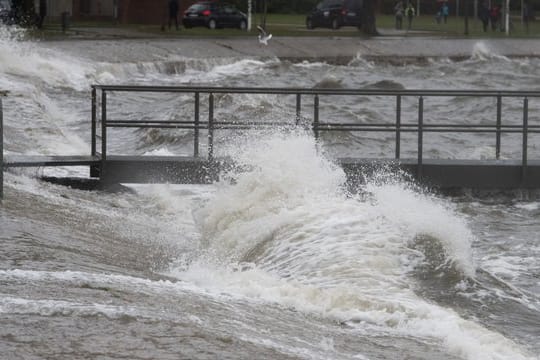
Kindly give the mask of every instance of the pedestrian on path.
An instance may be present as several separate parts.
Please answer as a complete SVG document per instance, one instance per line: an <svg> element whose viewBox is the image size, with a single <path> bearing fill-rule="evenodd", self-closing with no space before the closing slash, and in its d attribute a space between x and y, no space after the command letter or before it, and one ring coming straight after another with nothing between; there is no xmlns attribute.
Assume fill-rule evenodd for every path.
<svg viewBox="0 0 540 360"><path fill-rule="evenodd" d="M395 18L395 26L397 30L401 30L402 26L404 11L403 1L399 0L396 4L394 8Z"/></svg>
<svg viewBox="0 0 540 360"><path fill-rule="evenodd" d="M43 28L44 20L47 14L47 1L45 0L40 0L39 3L39 11L38 24L37 24L39 29L41 29Z"/></svg>
<svg viewBox="0 0 540 360"><path fill-rule="evenodd" d="M480 6L480 7L478 11L478 16L482 23L484 33L485 32L486 32L488 28L490 17L489 9L487 0L486 2L485 0Z"/></svg>
<svg viewBox="0 0 540 360"><path fill-rule="evenodd" d="M442 19L442 11L441 10L437 11L437 12L435 16L435 19L437 24L440 24Z"/></svg>
<svg viewBox="0 0 540 360"><path fill-rule="evenodd" d="M408 30L410 30L412 26L412 21L415 15L415 10L411 2L408 2L406 7L405 10L405 16L407 17L408 25Z"/></svg>
<svg viewBox="0 0 540 360"><path fill-rule="evenodd" d="M499 22L500 18L500 6L496 4L494 4L490 10L490 15L491 27L493 31L495 31Z"/></svg>
<svg viewBox="0 0 540 360"><path fill-rule="evenodd" d="M171 24L174 20L176 30L179 30L178 17L178 15L179 5L177 0L169 0L168 5L168 12L169 16L168 17L168 25L169 31L171 28Z"/></svg>
<svg viewBox="0 0 540 360"><path fill-rule="evenodd" d="M523 18L523 22L527 35L529 32L529 20L533 19L532 18L529 4L527 0L525 0L523 4L522 13Z"/></svg>
<svg viewBox="0 0 540 360"><path fill-rule="evenodd" d="M441 10L441 14L443 18L443 20L445 24L447 23L447 19L449 15L449 7L447 2L445 1L442 6Z"/></svg>

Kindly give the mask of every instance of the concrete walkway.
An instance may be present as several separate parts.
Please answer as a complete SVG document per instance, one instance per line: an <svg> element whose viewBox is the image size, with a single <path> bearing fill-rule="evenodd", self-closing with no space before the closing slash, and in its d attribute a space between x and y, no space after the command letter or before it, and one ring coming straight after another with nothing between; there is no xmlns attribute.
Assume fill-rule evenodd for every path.
<svg viewBox="0 0 540 360"><path fill-rule="evenodd" d="M267 58L274 57L296 61L307 60L322 60L335 63L345 63L358 56L368 59L384 60L395 63L411 61L426 58L442 58L461 59L468 58L475 54L490 56L499 55L510 57L540 57L540 39L485 39L451 38L434 35L414 34L387 29L381 29L382 36L367 39L343 36L323 37L273 37L267 46L259 43L255 35L238 37L212 37L198 38L182 37L168 38L156 34L142 33L122 28L94 28L74 28L68 39L104 41L109 40L146 40L149 44L171 46L177 49L178 53L190 58L245 57Z"/></svg>

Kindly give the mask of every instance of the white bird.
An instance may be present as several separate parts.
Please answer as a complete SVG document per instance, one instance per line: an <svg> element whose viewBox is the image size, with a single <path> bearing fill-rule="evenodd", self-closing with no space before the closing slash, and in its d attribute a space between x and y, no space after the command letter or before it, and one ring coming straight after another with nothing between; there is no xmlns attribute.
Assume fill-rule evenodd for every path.
<svg viewBox="0 0 540 360"><path fill-rule="evenodd" d="M259 31L258 39L261 44L268 45L268 41L272 38L272 34L267 34L267 33L261 26L257 26L257 28Z"/></svg>

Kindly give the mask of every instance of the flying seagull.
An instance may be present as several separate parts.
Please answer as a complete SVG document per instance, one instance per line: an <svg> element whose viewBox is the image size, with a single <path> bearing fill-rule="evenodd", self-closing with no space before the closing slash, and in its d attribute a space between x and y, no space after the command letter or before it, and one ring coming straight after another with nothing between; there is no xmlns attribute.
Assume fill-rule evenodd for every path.
<svg viewBox="0 0 540 360"><path fill-rule="evenodd" d="M258 39L261 44L268 45L268 41L272 38L272 34L267 34L267 33L261 26L257 26L257 28L259 31Z"/></svg>

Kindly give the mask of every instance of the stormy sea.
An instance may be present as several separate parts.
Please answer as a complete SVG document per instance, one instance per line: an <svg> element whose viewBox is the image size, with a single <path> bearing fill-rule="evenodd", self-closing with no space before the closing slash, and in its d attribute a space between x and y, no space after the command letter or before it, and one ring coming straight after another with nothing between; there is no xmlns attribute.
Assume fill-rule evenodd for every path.
<svg viewBox="0 0 540 360"><path fill-rule="evenodd" d="M343 156L392 157L394 134L326 133L317 140L306 126L295 126L294 100L275 95L239 94L216 96L216 118L232 121L288 122L292 125L246 132L221 132L216 135L216 156L230 156L238 165L210 184L124 184L124 191L81 190L40 180L41 176L88 177L88 167L10 169L4 172L4 198L0 205L0 350L1 359L492 359L538 359L540 344L540 206L539 198L521 193L477 197L473 195L445 196L415 183L400 174L384 171L352 191L336 159ZM335 88L540 90L540 58L511 59L494 53L480 42L466 60L439 59L403 66L356 57L346 65L312 61L291 62L274 58L188 58L173 46L175 40L26 41L23 30L0 28L0 89L10 92L3 99L4 155L88 155L90 151L90 91L93 84ZM110 153L145 155L189 155L194 150L192 129L122 129L109 138ZM193 102L190 94L144 94L127 94L120 103L110 102L110 117L188 120L193 118ZM495 157L493 135L433 134L426 138L426 158L487 159ZM321 117L329 121L367 122L392 116L394 109L377 98L331 97L320 100ZM433 101L433 119L470 123L494 120L495 101L447 98ZM520 155L519 136L503 138L503 159ZM540 100L530 99L530 124L540 122ZM403 137L403 156L415 155L415 136ZM538 136L530 136L529 158L540 158ZM519 119L519 104L508 103L504 111ZM415 102L404 103L404 120L414 115ZM312 102L306 98L306 117Z"/></svg>

